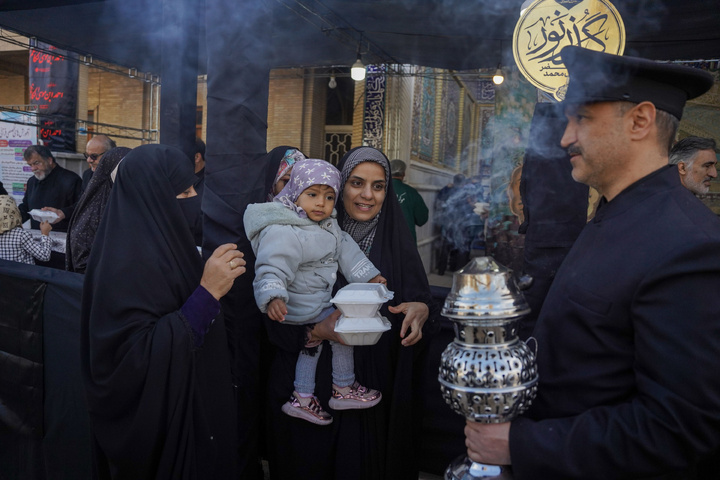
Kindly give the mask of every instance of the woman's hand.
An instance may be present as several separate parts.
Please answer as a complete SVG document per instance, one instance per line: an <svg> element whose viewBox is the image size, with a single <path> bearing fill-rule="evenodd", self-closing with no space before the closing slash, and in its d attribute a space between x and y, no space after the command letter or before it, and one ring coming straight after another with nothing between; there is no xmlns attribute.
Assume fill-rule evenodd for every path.
<svg viewBox="0 0 720 480"><path fill-rule="evenodd" d="M404 346L411 346L418 342L422 337L422 328L429 316L429 308L425 303L419 302L405 302L399 305L387 307L390 312L396 314L403 313L405 316L400 330L401 344Z"/></svg>
<svg viewBox="0 0 720 480"><path fill-rule="evenodd" d="M216 249L206 263L200 283L213 297L219 300L229 291L233 284L235 279L246 271L243 253L237 250L237 245L228 243L220 246Z"/></svg>
<svg viewBox="0 0 720 480"><path fill-rule="evenodd" d="M314 342L326 340L337 342L345 345L345 343L340 336L334 330L336 323L341 314L340 310L335 310L334 312L320 322L316 324L310 333L310 342Z"/></svg>

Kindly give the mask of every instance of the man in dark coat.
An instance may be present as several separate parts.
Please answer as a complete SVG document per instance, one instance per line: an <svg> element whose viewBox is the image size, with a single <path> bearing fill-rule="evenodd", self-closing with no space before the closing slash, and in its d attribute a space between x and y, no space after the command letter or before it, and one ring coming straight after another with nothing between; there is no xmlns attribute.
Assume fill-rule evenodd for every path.
<svg viewBox="0 0 720 480"><path fill-rule="evenodd" d="M712 77L701 70L596 52L578 47L567 47L561 52L570 79L564 103L568 124L560 144L569 152L573 178L598 190L604 198L596 215L585 227L560 267L543 306L533 334L537 339L538 395L528 413L509 423L486 425L468 423L465 430L470 459L489 464L511 464L516 479L561 478L593 479L624 478L716 478L702 469L720 447L720 383L715 367L720 357L720 299L709 293L720 290L720 221L681 184L675 167L667 165L669 151L686 99L697 97L713 86Z"/></svg>
<svg viewBox="0 0 720 480"><path fill-rule="evenodd" d="M80 198L82 181L78 175L58 165L49 149L45 146L33 145L25 150L23 154L24 159L33 172L33 176L28 180L25 195L22 202L18 207L21 213L23 222L27 221L30 217L29 212L34 209L45 209L57 214L58 218L52 222L54 231L66 232L69 220L75 205ZM39 230L39 221L31 219L31 227Z"/></svg>

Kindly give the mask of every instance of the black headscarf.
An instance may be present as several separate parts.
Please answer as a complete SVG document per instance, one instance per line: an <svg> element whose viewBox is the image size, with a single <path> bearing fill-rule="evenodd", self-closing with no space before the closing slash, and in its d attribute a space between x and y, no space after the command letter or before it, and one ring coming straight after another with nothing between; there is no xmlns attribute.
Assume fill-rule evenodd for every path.
<svg viewBox="0 0 720 480"><path fill-rule="evenodd" d="M149 478L220 478L233 468L227 464L234 459L232 433L223 429L233 415L226 341L222 318L218 317L206 336L202 349L195 349L191 329L180 309L199 284L202 272L202 262L176 197L197 180L185 154L176 148L159 145L143 145L131 151L122 162L88 262L82 305L82 365L95 446L96 466L103 478L126 479ZM216 411L222 411L222 422L213 417ZM230 447L226 456L215 450Z"/></svg>
<svg viewBox="0 0 720 480"><path fill-rule="evenodd" d="M109 199L113 184L111 173L122 159L131 149L124 147L117 147L106 152L102 157L86 188L74 209L68 228L66 243L66 270L79 273L84 273L99 224Z"/></svg>

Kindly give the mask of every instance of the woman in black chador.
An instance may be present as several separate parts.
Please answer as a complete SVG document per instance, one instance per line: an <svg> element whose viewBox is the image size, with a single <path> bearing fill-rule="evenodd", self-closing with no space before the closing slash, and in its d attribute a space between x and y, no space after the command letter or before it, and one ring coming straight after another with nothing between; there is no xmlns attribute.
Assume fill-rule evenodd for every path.
<svg viewBox="0 0 720 480"><path fill-rule="evenodd" d="M280 409L292 389L297 355L308 340L330 339L339 340L332 330L339 312L333 314L309 331L304 326L296 327L267 322L271 342L277 346L269 380L269 455L271 478L276 479L298 478L318 480L331 479L417 479L422 419L420 389L420 356L426 344L427 322L435 313L425 271L392 187L388 160L380 151L369 147L359 147L348 152L338 165L342 175L340 197L337 204L338 220L342 229L350 234L386 279L388 289L394 292L394 299L381 308L381 313L390 320L392 327L375 345L355 347L355 368L358 381L383 391L383 402L368 410L331 411L335 420L330 426L319 427L283 414ZM329 409L331 366L329 349L324 349L318 363L316 393L324 409ZM339 278L335 288L345 286L344 279Z"/></svg>
<svg viewBox="0 0 720 480"><path fill-rule="evenodd" d="M194 194L193 184L195 180L192 164L181 150L161 145L145 145L132 150L119 165L117 176L87 265L82 306L82 365L92 429L95 479L234 479L236 459L233 401L226 336L219 300L230 288L235 278L245 271L243 256L232 243L218 247L204 265L194 243L188 222L178 200Z"/></svg>
<svg viewBox="0 0 720 480"><path fill-rule="evenodd" d="M131 149L124 147L116 147L106 152L102 157L86 188L75 207L69 223L66 241L66 270L79 273L84 273L97 230L110 197L110 193L113 185L112 173L119 163Z"/></svg>

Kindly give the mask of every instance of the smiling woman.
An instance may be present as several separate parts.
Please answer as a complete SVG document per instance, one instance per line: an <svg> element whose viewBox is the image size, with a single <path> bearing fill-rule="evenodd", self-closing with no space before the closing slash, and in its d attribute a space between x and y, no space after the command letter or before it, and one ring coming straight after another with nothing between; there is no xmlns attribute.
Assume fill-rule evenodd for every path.
<svg viewBox="0 0 720 480"><path fill-rule="evenodd" d="M344 203L346 211L351 218L360 221L368 221L374 219L378 214L386 195L386 188L387 182L385 172L381 165L373 162L363 162L353 168L344 188Z"/></svg>

